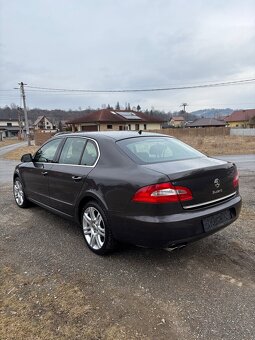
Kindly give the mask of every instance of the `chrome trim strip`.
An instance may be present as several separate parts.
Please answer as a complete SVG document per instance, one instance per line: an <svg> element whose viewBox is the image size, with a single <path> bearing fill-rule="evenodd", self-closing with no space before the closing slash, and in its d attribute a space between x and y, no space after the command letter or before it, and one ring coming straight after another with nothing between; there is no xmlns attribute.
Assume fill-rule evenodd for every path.
<svg viewBox="0 0 255 340"><path fill-rule="evenodd" d="M99 160L100 156L101 155L99 146L97 141L92 138L84 136L68 136L64 135L67 139L68 137L75 138L81 138L93 141L96 145L98 153L98 156L95 162L92 166L78 164L67 164L63 163L45 162L37 162L35 163L46 164L58 165L73 166L89 168L94 168L97 164ZM36 152L41 149L39 148ZM59 139L62 137L58 138Z"/></svg>
<svg viewBox="0 0 255 340"><path fill-rule="evenodd" d="M231 197L235 195L237 193L235 192L231 194L226 196L222 197L221 198L210 201L209 201L202 203L188 206L182 207L185 209L190 209L206 205L213 203L218 202Z"/></svg>

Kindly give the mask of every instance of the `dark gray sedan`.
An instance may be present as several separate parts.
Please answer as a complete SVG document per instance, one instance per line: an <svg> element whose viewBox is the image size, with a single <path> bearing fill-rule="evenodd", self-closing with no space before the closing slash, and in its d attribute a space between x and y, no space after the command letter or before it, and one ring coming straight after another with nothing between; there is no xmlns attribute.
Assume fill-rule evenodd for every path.
<svg viewBox="0 0 255 340"><path fill-rule="evenodd" d="M65 134L56 136L45 143L34 155L28 154L24 155L15 170L13 187L15 200L19 207L26 208L32 202L62 216L73 220L81 225L86 243L93 252L102 255L113 249L118 241L126 242L141 246L171 248L183 246L190 242L207 236L227 226L237 219L241 208L241 199L238 188L238 175L236 167L233 163L210 158L172 137L160 134L122 131L120 132L100 132Z"/></svg>

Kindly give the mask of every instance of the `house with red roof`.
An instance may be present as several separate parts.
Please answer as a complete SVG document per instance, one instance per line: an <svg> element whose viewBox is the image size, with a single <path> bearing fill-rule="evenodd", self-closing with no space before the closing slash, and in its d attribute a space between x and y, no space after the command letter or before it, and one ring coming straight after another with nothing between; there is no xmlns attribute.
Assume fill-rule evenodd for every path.
<svg viewBox="0 0 255 340"><path fill-rule="evenodd" d="M67 125L71 126L72 131L102 131L125 130L156 130L161 128L163 122L160 118L156 118L146 114L142 112L120 110L106 109L102 109L97 111L94 111L82 117L68 121Z"/></svg>
<svg viewBox="0 0 255 340"><path fill-rule="evenodd" d="M247 110L238 110L233 112L232 114L225 118L225 122L226 121L228 126L230 127L243 128L254 128L255 126L255 109L249 109Z"/></svg>

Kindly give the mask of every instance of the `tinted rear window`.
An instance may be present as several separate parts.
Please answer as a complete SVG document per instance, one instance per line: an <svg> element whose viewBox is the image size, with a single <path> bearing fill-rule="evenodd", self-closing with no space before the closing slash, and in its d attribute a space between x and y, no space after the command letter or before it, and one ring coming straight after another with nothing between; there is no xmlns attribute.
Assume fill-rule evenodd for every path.
<svg viewBox="0 0 255 340"><path fill-rule="evenodd" d="M139 137L137 138L132 138L119 141L117 143L128 155L131 158L138 164L149 164L163 162L175 161L180 160L197 158L204 157L204 155L186 144L176 139L168 137Z"/></svg>

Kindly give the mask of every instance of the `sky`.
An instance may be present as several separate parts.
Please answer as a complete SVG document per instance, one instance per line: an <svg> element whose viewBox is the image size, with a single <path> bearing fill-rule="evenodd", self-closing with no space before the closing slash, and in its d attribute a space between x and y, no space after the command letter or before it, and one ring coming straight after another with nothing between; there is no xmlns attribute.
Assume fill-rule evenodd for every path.
<svg viewBox="0 0 255 340"><path fill-rule="evenodd" d="M15 89L21 80L30 86L71 89L109 90L144 89L203 84L255 78L255 0L249 0L127 0L0 0L0 107L13 103L20 106L19 90ZM127 102L133 107L139 104L143 110L153 108L167 112L180 110L180 105L184 102L188 103L187 112L208 108L225 108L242 109L255 108L255 82L248 84L213 88L152 92L126 93L66 93L38 92L25 87L28 108L38 107L48 109L73 109L98 108L105 104L116 105L117 101L124 107Z"/></svg>

